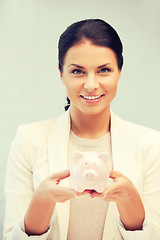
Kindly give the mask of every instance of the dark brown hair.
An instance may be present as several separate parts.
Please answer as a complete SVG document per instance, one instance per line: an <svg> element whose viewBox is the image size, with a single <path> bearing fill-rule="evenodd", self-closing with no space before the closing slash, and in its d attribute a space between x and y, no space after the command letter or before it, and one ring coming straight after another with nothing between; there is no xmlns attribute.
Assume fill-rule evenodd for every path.
<svg viewBox="0 0 160 240"><path fill-rule="evenodd" d="M85 40L89 40L94 44L100 46L106 47L112 49L116 55L118 67L120 71L121 70L123 65L123 46L119 36L118 35L114 28L106 22L100 19L86 19L88 20L84 20L76 22L71 25L64 31L60 37L58 45L58 50L59 50L58 54L59 66L60 71L63 72L64 59L69 49L75 45ZM67 98L68 105L65 108L66 111L70 105L70 101L68 97Z"/></svg>

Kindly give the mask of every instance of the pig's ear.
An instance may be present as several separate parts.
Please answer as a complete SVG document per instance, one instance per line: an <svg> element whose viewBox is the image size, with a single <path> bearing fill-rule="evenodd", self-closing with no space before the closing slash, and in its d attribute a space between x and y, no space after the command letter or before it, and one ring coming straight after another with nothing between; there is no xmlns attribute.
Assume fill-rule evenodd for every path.
<svg viewBox="0 0 160 240"><path fill-rule="evenodd" d="M106 152L102 152L98 154L98 157L104 161L104 162L108 162L109 157L107 153Z"/></svg>
<svg viewBox="0 0 160 240"><path fill-rule="evenodd" d="M72 158L74 162L78 162L84 155L83 153L79 151L75 151L72 156Z"/></svg>

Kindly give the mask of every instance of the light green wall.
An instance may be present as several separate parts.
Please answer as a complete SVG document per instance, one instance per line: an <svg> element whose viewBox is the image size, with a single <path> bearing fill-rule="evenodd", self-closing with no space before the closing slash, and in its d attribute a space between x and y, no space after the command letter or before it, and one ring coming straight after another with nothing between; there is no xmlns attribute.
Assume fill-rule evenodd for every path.
<svg viewBox="0 0 160 240"><path fill-rule="evenodd" d="M9 147L14 136L18 125L26 123L54 117L63 112L63 106L65 102L65 90L59 78L59 74L57 68L57 44L59 36L68 25L75 21L88 18L101 18L109 22L112 26L116 28L123 41L124 47L124 66L117 96L113 103L112 108L117 114L124 118L143 125L160 130L160 115L159 111L160 99L159 91L160 87L160 29L159 25L160 21L160 13L159 15L160 4L160 0L133 0L108 0L97 1L81 0L83 1L63 0L59 1L49 0L1 0L0 5L0 108L1 118L0 133L0 196L3 197L3 191L4 179Z"/></svg>

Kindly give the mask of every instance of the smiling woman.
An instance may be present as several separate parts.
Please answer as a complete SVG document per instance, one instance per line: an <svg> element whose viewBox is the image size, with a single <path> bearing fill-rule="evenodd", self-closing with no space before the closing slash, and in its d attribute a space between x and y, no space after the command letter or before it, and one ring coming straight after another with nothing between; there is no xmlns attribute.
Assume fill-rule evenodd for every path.
<svg viewBox="0 0 160 240"><path fill-rule="evenodd" d="M106 112L109 112L110 104L116 94L117 88L117 84L120 77L121 72L118 68L116 55L111 49L104 47L95 45L91 42L87 40L83 40L82 44L78 44L69 49L65 57L63 68L63 72L61 74L61 78L63 82L66 87L67 94L71 102L71 106L70 111L75 111L78 113L76 115L80 120L81 116L81 112L88 115L99 114L102 116L99 118L103 119L103 116L106 116ZM73 121L77 123L77 120Z"/></svg>
<svg viewBox="0 0 160 240"><path fill-rule="evenodd" d="M73 23L61 36L59 42L59 65L60 77L65 87L70 105L68 110L58 118L26 125L19 127L17 134L12 144L7 171L5 191L6 195L6 213L4 229L4 240L25 240L29 239L46 240L73 240L77 239L84 240L114 240L129 240L134 239L141 240L160 239L160 188L158 183L160 170L160 133L150 129L122 120L110 110L110 104L116 95L123 64L122 43L116 31L105 21L98 19L90 19ZM106 154L110 173L109 180L101 194L92 189L87 189L81 193L76 191L70 178L70 168L74 151L85 152L102 152ZM94 168L94 173L97 165L93 164Z"/></svg>

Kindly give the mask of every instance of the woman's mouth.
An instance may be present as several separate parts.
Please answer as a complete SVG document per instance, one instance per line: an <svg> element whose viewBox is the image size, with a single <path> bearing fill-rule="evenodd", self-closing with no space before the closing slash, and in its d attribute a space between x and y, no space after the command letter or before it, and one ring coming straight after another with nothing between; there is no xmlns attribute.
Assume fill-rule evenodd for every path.
<svg viewBox="0 0 160 240"><path fill-rule="evenodd" d="M87 103L92 103L90 104L98 103L101 99L103 95L104 97L104 94L100 95L89 95L85 96L81 95L79 96Z"/></svg>

